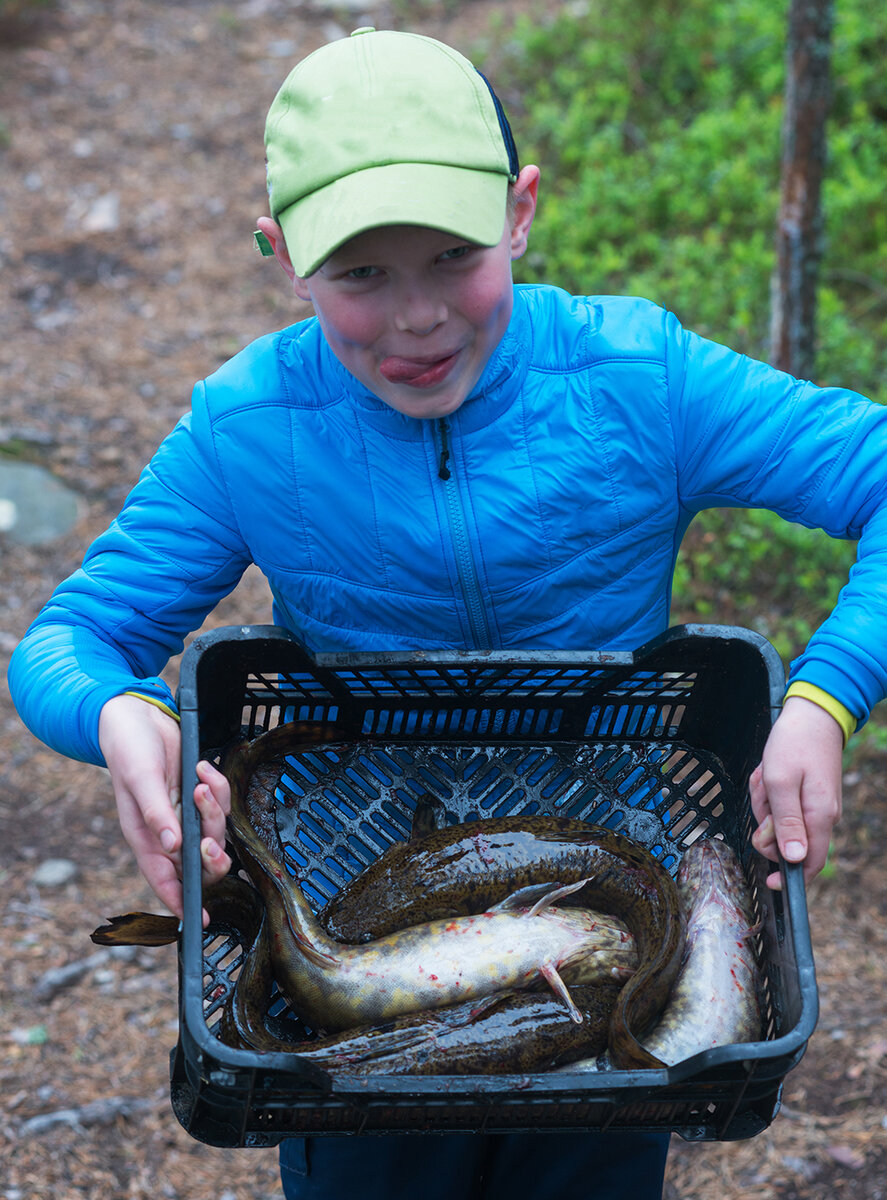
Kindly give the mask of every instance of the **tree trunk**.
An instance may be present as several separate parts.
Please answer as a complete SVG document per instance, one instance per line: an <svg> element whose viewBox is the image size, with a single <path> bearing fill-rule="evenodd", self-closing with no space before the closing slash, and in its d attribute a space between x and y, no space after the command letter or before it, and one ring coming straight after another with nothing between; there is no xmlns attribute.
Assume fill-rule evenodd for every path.
<svg viewBox="0 0 887 1200"><path fill-rule="evenodd" d="M777 261L773 279L771 305L771 363L801 378L811 378L814 372L817 279L822 250L821 188L826 158L826 122L830 97L830 60L833 0L790 0L786 65L787 69L782 139L781 189L776 241Z"/></svg>

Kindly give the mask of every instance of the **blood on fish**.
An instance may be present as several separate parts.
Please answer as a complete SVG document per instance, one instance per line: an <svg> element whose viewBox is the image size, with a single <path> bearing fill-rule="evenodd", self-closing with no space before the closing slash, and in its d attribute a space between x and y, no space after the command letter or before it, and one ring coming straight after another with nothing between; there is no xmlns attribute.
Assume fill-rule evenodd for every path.
<svg viewBox="0 0 887 1200"><path fill-rule="evenodd" d="M488 839L479 833L474 840L478 855L486 866L494 865L495 859L491 853Z"/></svg>

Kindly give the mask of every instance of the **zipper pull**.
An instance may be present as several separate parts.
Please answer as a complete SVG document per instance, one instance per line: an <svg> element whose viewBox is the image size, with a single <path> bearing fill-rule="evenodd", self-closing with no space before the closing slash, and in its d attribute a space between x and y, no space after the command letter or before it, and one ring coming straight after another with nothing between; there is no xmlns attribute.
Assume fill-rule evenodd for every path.
<svg viewBox="0 0 887 1200"><path fill-rule="evenodd" d="M449 458L449 451L447 437L448 427L445 420L441 418L439 422L441 437L442 447L439 460L438 473L439 478L445 481L450 479L451 473L447 465Z"/></svg>

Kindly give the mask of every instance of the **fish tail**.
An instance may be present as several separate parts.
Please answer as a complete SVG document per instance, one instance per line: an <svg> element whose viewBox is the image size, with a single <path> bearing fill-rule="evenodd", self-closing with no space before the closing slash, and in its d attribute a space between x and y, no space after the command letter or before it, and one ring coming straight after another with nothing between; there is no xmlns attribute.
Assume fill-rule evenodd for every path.
<svg viewBox="0 0 887 1200"><path fill-rule="evenodd" d="M178 942L180 927L178 918L166 915L141 912L132 912L125 914L107 918L108 924L99 927L89 936L95 944L108 946L128 945L159 946Z"/></svg>
<svg viewBox="0 0 887 1200"><path fill-rule="evenodd" d="M759 920L739 934L739 940L749 940L760 932L763 927L763 920Z"/></svg>

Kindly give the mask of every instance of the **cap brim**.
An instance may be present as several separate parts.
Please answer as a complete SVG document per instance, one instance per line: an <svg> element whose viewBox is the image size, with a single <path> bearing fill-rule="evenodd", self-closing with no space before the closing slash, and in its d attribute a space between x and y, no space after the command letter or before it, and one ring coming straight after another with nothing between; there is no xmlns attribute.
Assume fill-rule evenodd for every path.
<svg viewBox="0 0 887 1200"><path fill-rule="evenodd" d="M292 263L299 277L309 277L337 248L364 231L390 225L412 225L438 229L483 246L497 245L504 234L508 176L497 172L430 164L397 164L369 168L339 179L304 198L277 215Z"/></svg>

